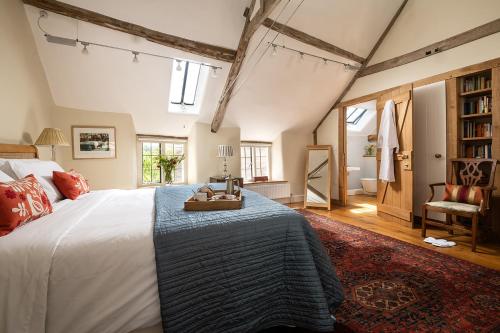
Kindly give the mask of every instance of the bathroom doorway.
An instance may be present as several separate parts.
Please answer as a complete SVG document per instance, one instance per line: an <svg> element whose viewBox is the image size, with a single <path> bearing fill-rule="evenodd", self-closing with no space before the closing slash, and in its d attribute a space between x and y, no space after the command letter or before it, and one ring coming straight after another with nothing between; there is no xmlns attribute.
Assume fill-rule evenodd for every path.
<svg viewBox="0 0 500 333"><path fill-rule="evenodd" d="M345 114L346 162L346 202L348 206L352 206L352 211L357 213L372 214L377 215L377 164L376 159L377 119L376 100L366 102L344 108Z"/></svg>

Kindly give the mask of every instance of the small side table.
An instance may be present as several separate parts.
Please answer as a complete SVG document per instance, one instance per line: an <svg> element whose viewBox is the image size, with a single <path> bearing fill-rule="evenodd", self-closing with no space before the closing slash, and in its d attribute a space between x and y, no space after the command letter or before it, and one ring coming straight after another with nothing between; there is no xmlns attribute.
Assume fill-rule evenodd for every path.
<svg viewBox="0 0 500 333"><path fill-rule="evenodd" d="M222 183L226 182L226 178L223 176L211 176L209 180L210 183ZM238 185L239 187L243 187L244 183L243 182L243 178L241 177L235 177L233 178L238 180Z"/></svg>

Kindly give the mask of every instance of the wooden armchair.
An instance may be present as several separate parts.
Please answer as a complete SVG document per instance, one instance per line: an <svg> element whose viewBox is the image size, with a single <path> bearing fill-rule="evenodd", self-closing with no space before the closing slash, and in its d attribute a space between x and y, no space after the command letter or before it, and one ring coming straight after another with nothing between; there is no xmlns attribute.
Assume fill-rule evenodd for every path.
<svg viewBox="0 0 500 333"><path fill-rule="evenodd" d="M497 160L493 159L484 159L460 158L458 159L451 159L451 168L447 184L460 185L471 188L470 187L474 186L482 192L482 197L478 203L473 204L462 202L465 200L437 201L432 201L434 197L434 189L438 186L450 186L445 183L440 183L430 184L431 195L427 202L423 205L422 224L422 237L426 237L426 229L427 225L431 225L447 229L451 234L455 229L472 235L472 252L476 250L479 216L486 216L490 211L490 203L492 192L495 190L494 183ZM446 222L428 218L428 211L437 212L446 214ZM467 218L471 218L471 227L459 222L458 216ZM469 188L462 188L463 191ZM472 199L470 194L468 199Z"/></svg>

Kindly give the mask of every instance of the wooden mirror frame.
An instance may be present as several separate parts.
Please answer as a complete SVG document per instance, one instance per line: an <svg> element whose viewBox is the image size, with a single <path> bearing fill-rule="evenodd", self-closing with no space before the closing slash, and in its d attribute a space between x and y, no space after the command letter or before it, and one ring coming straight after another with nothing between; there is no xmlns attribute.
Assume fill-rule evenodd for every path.
<svg viewBox="0 0 500 333"><path fill-rule="evenodd" d="M305 173L304 196L304 208L311 207L324 207L331 211L331 201L332 179L332 170L333 154L333 150L331 145L307 145L306 162ZM309 156L311 151L315 151L318 150L323 150L328 152L328 161L327 184L327 203L320 203L308 202L307 199L308 172L309 164Z"/></svg>

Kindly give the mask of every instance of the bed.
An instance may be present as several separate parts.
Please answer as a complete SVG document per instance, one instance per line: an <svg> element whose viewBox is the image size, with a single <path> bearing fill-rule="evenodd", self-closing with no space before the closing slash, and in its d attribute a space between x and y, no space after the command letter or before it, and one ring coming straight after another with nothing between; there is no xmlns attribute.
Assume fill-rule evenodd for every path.
<svg viewBox="0 0 500 333"><path fill-rule="evenodd" d="M192 187L153 189L93 191L73 201L63 200L55 204L53 213L20 227L10 234L0 238L0 306L0 332L130 332L150 327L160 328L162 320L165 331L230 332L250 332L278 325L289 325L329 332L335 319L330 314L342 302L342 289L330 265L328 257L305 219L291 210L251 192L245 192L248 200L240 213L206 212L202 214L182 212L182 200ZM34 146L0 145L0 158L34 158L38 155Z"/></svg>

